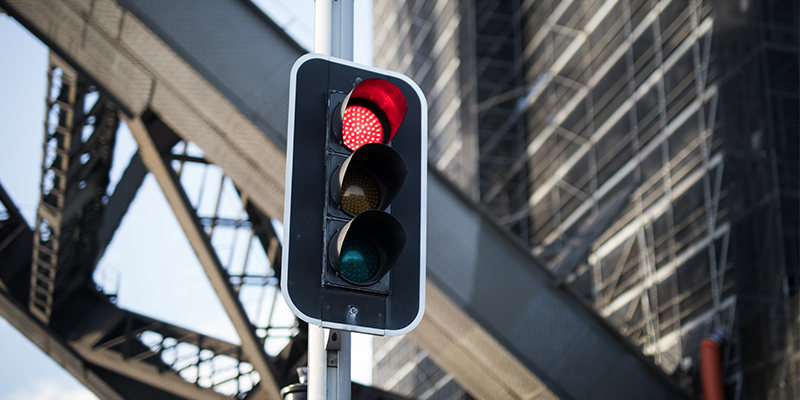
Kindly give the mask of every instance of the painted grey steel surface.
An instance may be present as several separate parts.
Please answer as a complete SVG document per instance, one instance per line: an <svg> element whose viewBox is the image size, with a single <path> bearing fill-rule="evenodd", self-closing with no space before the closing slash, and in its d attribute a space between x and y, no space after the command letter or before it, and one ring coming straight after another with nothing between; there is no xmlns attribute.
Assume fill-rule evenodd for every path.
<svg viewBox="0 0 800 400"><path fill-rule="evenodd" d="M676 387L668 383L668 378L649 361L644 358L574 296L555 284L551 274L536 263L533 257L488 218L461 198L438 176L431 173L428 180L428 278L454 302L545 383L551 391L563 399L675 399L683 397Z"/></svg>
<svg viewBox="0 0 800 400"><path fill-rule="evenodd" d="M232 103L282 149L286 146L287 107L289 90L288 77L294 61L307 51L301 47L249 0L119 0L120 4L129 10L156 34Z"/></svg>

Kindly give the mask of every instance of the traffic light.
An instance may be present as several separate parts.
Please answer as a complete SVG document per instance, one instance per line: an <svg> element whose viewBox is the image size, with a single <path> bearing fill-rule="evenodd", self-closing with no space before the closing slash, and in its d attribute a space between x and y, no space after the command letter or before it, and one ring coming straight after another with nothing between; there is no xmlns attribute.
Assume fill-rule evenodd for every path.
<svg viewBox="0 0 800 400"><path fill-rule="evenodd" d="M287 171L281 282L284 298L295 314L306 322L325 327L381 335L397 335L407 333L419 323L424 312L427 151L427 106L424 95L415 83L405 76L318 54L309 54L300 58L293 67L290 84L289 125L287 140Z"/></svg>

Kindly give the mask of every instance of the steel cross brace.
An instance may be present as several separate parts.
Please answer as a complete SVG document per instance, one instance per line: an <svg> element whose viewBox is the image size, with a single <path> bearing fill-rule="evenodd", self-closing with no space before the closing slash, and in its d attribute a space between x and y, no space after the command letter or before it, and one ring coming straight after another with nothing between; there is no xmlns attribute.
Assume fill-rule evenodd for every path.
<svg viewBox="0 0 800 400"><path fill-rule="evenodd" d="M146 123L140 118L128 118L123 116L139 147L139 153L146 167L155 177L202 266L242 342L241 347L245 356L252 364L261 377L259 395L253 398L280 399L279 388L275 380L261 341L256 335L255 330L230 282L228 275L212 246L210 241L186 194L181 185L177 175L170 165L170 160L166 159L158 150Z"/></svg>

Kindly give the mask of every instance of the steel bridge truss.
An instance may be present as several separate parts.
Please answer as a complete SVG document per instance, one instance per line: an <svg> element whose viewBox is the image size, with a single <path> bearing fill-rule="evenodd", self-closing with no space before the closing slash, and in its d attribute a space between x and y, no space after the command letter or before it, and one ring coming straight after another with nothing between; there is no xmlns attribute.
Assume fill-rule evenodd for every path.
<svg viewBox="0 0 800 400"><path fill-rule="evenodd" d="M0 303L0 314L102 399L150 398L159 399L279 398L279 388L298 381L297 368L306 364L307 326L294 318L279 299L280 266L281 247L272 218L261 212L197 146L180 138L151 111L130 119L74 69L51 53L49 70L40 202L34 229L30 229L8 194L0 187ZM116 307L116 293L108 293L92 278L96 268L148 172L156 178L236 331L242 344L231 343ZM114 152L115 138L122 119L127 124L139 147L112 192L109 177ZM400 398L369 387L354 385L354 398ZM189 170L203 179L181 179ZM231 203L238 212L230 216Z"/></svg>
<svg viewBox="0 0 800 400"><path fill-rule="evenodd" d="M9 292L10 299L23 304L45 329L49 328L84 360L133 379L148 383L167 393L196 398L217 398L219 393L242 397L267 381L275 398L279 384L286 385L297 378L292 368L304 356L295 350L288 366L286 358L266 356L264 344L277 339L287 344L285 354L292 351L291 341L304 339L301 325L293 320L277 325L273 322L279 279L271 265L279 265L281 247L270 219L245 199L240 201L242 214L235 220L222 219L217 215L226 177L216 189L217 206L209 217L195 214L198 205L190 203L179 178L185 164L196 164L205 169L219 169L202 158L189 156L184 149L190 148L154 115L145 115L146 120L127 120L140 146L113 192L107 193L115 138L120 119L117 109L87 81L57 57L51 55L40 202L33 239L33 266L29 271L29 293ZM115 308L113 294L104 294L91 278L95 268L148 171L156 175L202 264L233 322L243 344L235 345ZM218 255L222 250L213 244L214 233L233 229L236 236L248 240L245 257L234 265L232 249L225 249L231 256L224 266ZM246 257L255 252L265 254L267 264L258 267ZM84 324L74 323L77 313L95 322ZM6 276L4 282L17 282L17 276ZM175 154L172 149L183 148L183 152ZM25 267L18 269L18 274L25 274Z"/></svg>

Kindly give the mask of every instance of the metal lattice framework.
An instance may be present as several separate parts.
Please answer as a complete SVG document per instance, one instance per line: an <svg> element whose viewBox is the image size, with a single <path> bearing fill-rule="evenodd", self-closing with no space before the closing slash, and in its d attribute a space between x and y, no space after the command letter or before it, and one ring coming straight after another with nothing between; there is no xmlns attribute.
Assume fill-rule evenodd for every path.
<svg viewBox="0 0 800 400"><path fill-rule="evenodd" d="M140 152L135 155L117 190L129 201L147 171L140 164L172 178L162 184L183 202L176 207L185 212L183 218L194 222L183 227L193 228L195 252L204 256L200 263L226 281L217 292L231 297L227 303L242 304L233 308L233 318L242 318L250 327L239 335L249 335L261 354L260 361L236 346L141 316L122 318L118 325L109 325L102 335L96 333L79 341L93 349L81 355L92 361L98 353L115 351L130 363L152 363L161 370L170 368L187 381L201 388L211 388L229 395L244 395L266 376L278 373L274 360L267 360L263 345L279 338L284 345L300 331L295 319L276 324L274 319L279 278L271 266L279 264L280 246L271 221L249 202L240 200L229 179L223 173L217 186L206 188L207 179L201 179L198 199L190 204L180 181L181 172L197 164L204 170L219 169L199 156L187 154L188 144L182 141L155 116L150 115L147 122L128 121L140 140ZM117 206L116 191L105 198L118 119L116 108L65 63L55 57L51 57L41 202L37 220L38 231L34 238L34 259L36 263L31 275L30 309L43 323L58 326L58 320L50 321L54 309L56 318L64 318L73 302L71 291L92 287L91 274L111 237L98 238L104 198L113 206ZM239 201L239 215L234 219L220 218L220 208L223 192L235 198L226 201ZM210 199L216 199L211 216L198 216L194 211L210 208L200 202L204 191L215 191ZM234 236L229 248L220 248L215 239L226 234ZM140 156L147 151L148 140L158 158ZM80 232L82 239L74 240L71 228ZM260 253L263 260L259 265L251 260ZM228 254L224 266L218 254ZM91 194L90 200L83 200L85 192ZM89 209L93 214L77 211Z"/></svg>
<svg viewBox="0 0 800 400"><path fill-rule="evenodd" d="M506 178L527 164L529 184L528 213L517 216L529 218L534 251L555 267L581 243L593 242L586 262L575 263L567 280L644 353L678 379L696 371L698 342L712 327L724 329L729 339L725 360L731 391L739 397L743 381L741 352L756 340L743 340L739 333L749 331L737 319L737 296L750 294L734 283L743 277L733 267L746 268L731 249L733 226L746 218L730 210L740 193L731 192L741 178L725 166L739 152L724 150L739 135L755 134L722 129L720 106L720 85L731 81L719 79L718 51L732 45L719 33L712 3L695 1L628 2L624 1L586 2L563 1L537 5L526 10L528 29L526 56L530 106L525 123L531 133L526 155L509 166ZM773 296L784 273L779 269L762 279L761 293L774 293L759 309L771 314L789 304L787 297ZM633 185L636 189L617 219L597 237L588 238L592 226ZM783 378L774 378L766 387L752 388L750 393L762 393ZM756 180L770 180L767 170ZM532 89L547 84L545 91ZM792 264L783 264L788 272Z"/></svg>
<svg viewBox="0 0 800 400"><path fill-rule="evenodd" d="M731 117L741 98L727 98L728 118L723 114L722 87L740 85L746 78L729 74L748 62L746 57L721 67L716 59L735 45L727 33L728 3L662 0L658 2L613 0L593 2L540 2L525 10L527 80L529 109L525 122L530 134L526 153L508 168L506 178L528 166L528 212L514 217L529 219L533 251L555 268L582 243L591 244L589 253L566 268L567 282L595 305L596 309L676 380L696 372L699 341L713 328L723 329L729 339L724 358L728 389L737 398L745 392L750 397L795 380L792 375L769 372L773 367L763 364L760 372L745 372L743 366L773 354L791 350L773 340L758 353L747 349L755 343L770 341L765 334L752 335L751 324L762 325L746 311L766 314L773 325L784 326L780 312L790 304L788 294L780 295L780 282L798 266L776 260L768 238L786 231L765 225L748 233L747 220L786 220L774 210L758 217L736 207L747 193L736 190L744 180L770 182L774 173L766 169L744 172L737 165L742 154L757 158L759 149L769 150L777 142L768 135L785 135L794 128L781 127L740 131ZM595 223L634 187L629 203L600 235L590 237ZM758 266L774 262L782 267L757 273L758 289L739 282ZM778 3L763 2L752 18L757 21L762 10L789 12ZM737 298L760 293L760 305L737 305ZM761 204L776 204L780 196L767 185ZM742 136L753 138L752 148L737 148ZM773 120L791 124L796 119L787 114ZM786 328L775 328L771 337L787 336ZM774 249L781 255L793 246L784 245ZM796 55L796 37L788 42ZM745 257L747 246L757 258ZM754 382L742 393L743 382Z"/></svg>
<svg viewBox="0 0 800 400"><path fill-rule="evenodd" d="M534 188L530 197L533 242L539 244L538 253L555 263L573 238L581 239L583 229L636 181L638 187L616 221L597 239L589 260L575 272L591 281L576 283L592 289L592 297L601 314L612 318L635 344L643 347L671 372L682 356L663 359L676 343L661 342L662 336L681 330L681 324L713 308L709 315L717 315L725 299L730 298L733 279L724 282L726 249L715 250L714 243L726 241L725 213L719 214L722 157L718 153L721 142L714 139L717 93L710 50L712 19L708 17L709 6L684 8L676 2L664 2L651 9L644 4L604 3L582 11L592 17L586 22L574 14L563 28L552 15L544 27L542 47L563 49L564 53L549 55L548 88L534 103L529 121L535 139L528 148L532 173L529 178ZM712 302L674 309L680 304L673 301L658 305L658 289L668 285L678 295L676 269L690 259L697 273L705 273L705 285L699 275L690 285L713 287ZM697 254L706 254L707 261L694 262ZM671 318L653 318L671 311ZM570 28L574 34L563 33Z"/></svg>
<svg viewBox="0 0 800 400"><path fill-rule="evenodd" d="M478 83L477 106L480 143L480 182L481 200L495 215L502 216L499 221L525 240L528 236L528 223L526 218L508 218L527 209L527 192L526 171L524 168L506 177L508 165L520 157L526 143L526 130L521 116L525 105L517 99L524 93L524 70L521 56L522 48L522 23L519 1L504 2L488 1L476 1L474 7L476 38L476 79Z"/></svg>
<svg viewBox="0 0 800 400"><path fill-rule="evenodd" d="M442 172L464 192L477 200L479 193L476 183L478 175L478 148L477 121L471 107L477 94L476 88L470 85L467 77L475 67L472 61L475 52L470 43L473 38L473 22L458 1L440 2L420 0L403 4L390 1L376 1L374 7L374 66L384 69L402 72L416 82L425 93L431 118L428 133L428 153L433 167ZM437 18L428 18L432 14Z"/></svg>
<svg viewBox="0 0 800 400"><path fill-rule="evenodd" d="M112 159L115 135L119 123L115 107L104 101L97 101L97 95L86 80L78 79L76 74L51 63L46 116L40 199L36 223L38 234L34 236L33 269L31 274L29 310L44 323L49 323L57 297L67 297L83 282L74 276L86 274L99 249L95 245L98 225L87 221L98 220L102 214L102 204Z"/></svg>
<svg viewBox="0 0 800 400"><path fill-rule="evenodd" d="M146 393L157 398L279 398L278 389L298 381L297 368L306 364L307 326L297 320L279 298L281 248L272 217L268 217L239 190L221 168L209 162L201 148L177 135L152 111L134 119L118 112L114 104L64 61L51 53L50 61L40 206L37 215L37 230L30 230L8 194L0 189L0 259L5 260L0 273L1 314L102 399L138 398ZM156 178L243 344L234 344L116 307L116 293L107 293L92 275L148 172ZM123 118L139 146L113 190L109 189L109 175L117 130ZM402 398L396 395L354 384L354 398Z"/></svg>
<svg viewBox="0 0 800 400"><path fill-rule="evenodd" d="M798 317L797 192L798 5L791 1L617 0L548 0L509 2L458 1L459 54L462 94L475 87L474 98L463 95L461 106L477 112L479 199L502 224L529 245L561 282L577 292L630 341L685 388L695 390L687 376L697 382L698 344L712 329L722 329L728 337L724 354L726 389L733 398L760 398L797 392ZM377 36L376 56L385 53L389 63L404 59L412 72L418 59L434 64L444 62L422 48L405 49L406 40ZM442 24L440 14L425 15L432 1L397 14L420 25L432 20ZM386 17L393 3L380 1L375 20ZM415 43L423 43L424 33L411 32ZM449 116L432 107L431 114Z"/></svg>

